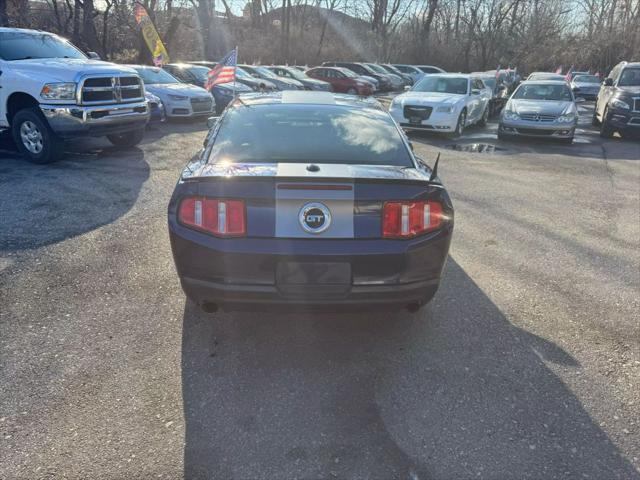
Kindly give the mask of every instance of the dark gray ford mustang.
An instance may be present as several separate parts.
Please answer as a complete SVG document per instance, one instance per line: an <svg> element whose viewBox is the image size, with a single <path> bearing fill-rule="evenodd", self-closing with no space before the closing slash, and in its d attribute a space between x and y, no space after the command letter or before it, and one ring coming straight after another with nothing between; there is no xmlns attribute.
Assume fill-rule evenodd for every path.
<svg viewBox="0 0 640 480"><path fill-rule="evenodd" d="M324 92L288 92L242 96L235 100L211 129L203 153L185 167L168 207L169 232L176 266L185 294L208 312L220 307L235 309L275 306L319 308L349 306L378 308L383 306L406 307L414 311L431 300L437 290L449 248L453 227L453 206L435 171L413 155L409 142L390 116L370 100Z"/></svg>

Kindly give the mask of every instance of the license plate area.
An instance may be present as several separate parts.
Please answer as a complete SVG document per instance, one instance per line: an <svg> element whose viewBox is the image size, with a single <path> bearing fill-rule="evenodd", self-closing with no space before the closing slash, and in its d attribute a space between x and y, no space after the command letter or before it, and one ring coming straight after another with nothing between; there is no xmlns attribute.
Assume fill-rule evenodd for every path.
<svg viewBox="0 0 640 480"><path fill-rule="evenodd" d="M276 285L282 296L313 299L330 298L347 294L351 290L352 281L351 264L344 262L278 262L276 269Z"/></svg>

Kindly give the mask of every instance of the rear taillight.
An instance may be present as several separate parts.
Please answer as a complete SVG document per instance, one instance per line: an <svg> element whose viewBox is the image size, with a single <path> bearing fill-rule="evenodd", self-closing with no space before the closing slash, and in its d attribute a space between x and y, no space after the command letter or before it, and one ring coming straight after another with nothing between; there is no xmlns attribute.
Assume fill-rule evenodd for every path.
<svg viewBox="0 0 640 480"><path fill-rule="evenodd" d="M203 197L187 197L181 201L178 212L178 219L180 223L188 227L204 231L214 235L223 237L244 236L246 233L246 227L245 204L243 200L230 200L214 199Z"/></svg>
<svg viewBox="0 0 640 480"><path fill-rule="evenodd" d="M440 227L442 222L442 207L439 202L429 201L417 201L413 202L385 202L383 209L383 222L382 220L383 237L388 238L410 238L436 229Z"/></svg>

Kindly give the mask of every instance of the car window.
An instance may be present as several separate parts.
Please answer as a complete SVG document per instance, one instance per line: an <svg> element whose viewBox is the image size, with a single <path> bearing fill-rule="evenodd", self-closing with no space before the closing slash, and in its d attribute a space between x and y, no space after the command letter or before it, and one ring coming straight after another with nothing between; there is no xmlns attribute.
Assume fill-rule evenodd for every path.
<svg viewBox="0 0 640 480"><path fill-rule="evenodd" d="M600 80L598 76L594 75L579 75L573 78L574 82L579 83L590 83L599 84Z"/></svg>
<svg viewBox="0 0 640 480"><path fill-rule="evenodd" d="M445 77L434 75L429 75L420 80L412 89L412 91L441 93L458 94L468 94L468 80L464 77Z"/></svg>
<svg viewBox="0 0 640 480"><path fill-rule="evenodd" d="M55 35L17 32L0 32L0 58L9 61L24 59L55 58L69 58L84 59L87 57L69 42Z"/></svg>
<svg viewBox="0 0 640 480"><path fill-rule="evenodd" d="M209 162L268 163L325 163L390 165L412 167L413 162L400 133L388 113L374 108L355 108L343 106L294 105L281 104L277 105L261 105L239 106L230 110L223 116L209 156Z"/></svg>
<svg viewBox="0 0 640 480"><path fill-rule="evenodd" d="M564 101L572 101L573 99L570 89L566 85L554 84L523 84L513 94L512 98L517 99L541 100Z"/></svg>
<svg viewBox="0 0 640 480"><path fill-rule="evenodd" d="M627 68L623 70L623 71L618 82L618 86L640 86L640 68Z"/></svg>

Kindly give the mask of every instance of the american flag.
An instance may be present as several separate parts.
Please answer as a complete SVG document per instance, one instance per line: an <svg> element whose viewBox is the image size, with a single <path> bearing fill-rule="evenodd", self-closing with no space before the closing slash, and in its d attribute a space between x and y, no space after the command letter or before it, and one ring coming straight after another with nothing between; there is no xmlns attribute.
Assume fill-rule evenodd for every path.
<svg viewBox="0 0 640 480"><path fill-rule="evenodd" d="M205 87L207 90L211 90L215 85L234 81L235 75L235 70L237 62L237 47L230 52L213 68L207 73L207 81Z"/></svg>

